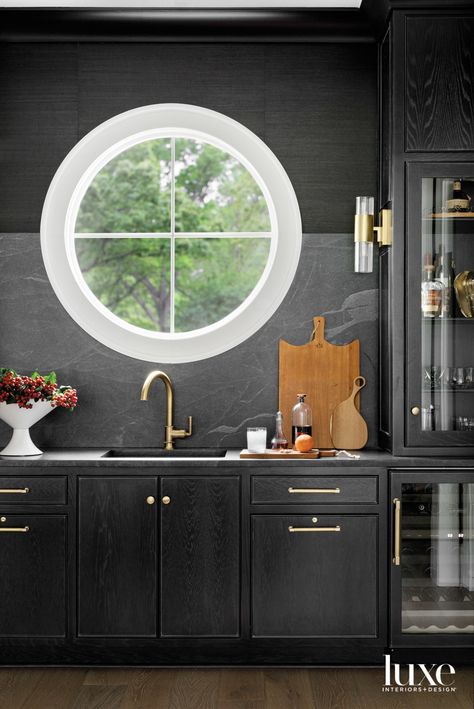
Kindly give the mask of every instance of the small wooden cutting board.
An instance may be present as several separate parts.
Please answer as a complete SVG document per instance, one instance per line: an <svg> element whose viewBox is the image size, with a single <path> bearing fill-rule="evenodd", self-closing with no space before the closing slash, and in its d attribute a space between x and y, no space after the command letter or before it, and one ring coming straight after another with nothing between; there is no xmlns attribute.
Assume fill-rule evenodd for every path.
<svg viewBox="0 0 474 709"><path fill-rule="evenodd" d="M268 449L263 453L254 453L245 449L240 452L240 458L263 459L278 459L282 460L305 459L315 459L319 457L319 450L315 449L305 453L290 449L282 449L278 450Z"/></svg>
<svg viewBox="0 0 474 709"><path fill-rule="evenodd" d="M359 376L354 378L352 392L349 398L339 404L335 409L332 415L330 423L330 431L334 446L339 449L359 450L366 445L368 437L368 431L366 422L356 408L354 399L360 390L365 386L366 382L365 377Z"/></svg>

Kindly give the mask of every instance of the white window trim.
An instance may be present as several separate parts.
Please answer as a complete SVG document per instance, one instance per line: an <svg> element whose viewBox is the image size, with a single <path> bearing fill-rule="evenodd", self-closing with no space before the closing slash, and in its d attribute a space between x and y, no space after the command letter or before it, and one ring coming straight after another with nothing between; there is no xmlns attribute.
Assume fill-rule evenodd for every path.
<svg viewBox="0 0 474 709"><path fill-rule="evenodd" d="M293 281L300 255L302 234L300 213L295 193L286 172L274 154L257 136L236 121L211 110L183 104L157 104L136 109L120 114L100 125L84 137L65 158L53 179L46 197L41 222L41 245L47 274L60 301L72 318L88 333L103 344L125 355L151 362L185 362L201 360L224 352L243 342L265 324L281 303ZM114 315L90 292L79 269L74 246L74 226L81 199L94 176L114 155L143 139L184 135L207 141L233 155L249 170L264 194L269 210L271 226L271 248L266 268L259 282L247 299L235 310L223 319L207 327L187 333L157 333L130 325Z"/></svg>

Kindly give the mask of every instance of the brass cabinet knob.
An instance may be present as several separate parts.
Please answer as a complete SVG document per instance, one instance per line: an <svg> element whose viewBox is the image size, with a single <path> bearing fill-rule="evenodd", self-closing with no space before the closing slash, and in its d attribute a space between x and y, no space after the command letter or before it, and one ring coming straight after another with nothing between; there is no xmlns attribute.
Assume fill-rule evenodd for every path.
<svg viewBox="0 0 474 709"><path fill-rule="evenodd" d="M418 416L420 413L420 408L417 406L413 406L411 409L411 414L414 416Z"/></svg>
<svg viewBox="0 0 474 709"><path fill-rule="evenodd" d="M148 505L152 505L155 504L155 497L151 496L148 496L146 499L146 501Z"/></svg>
<svg viewBox="0 0 474 709"><path fill-rule="evenodd" d="M169 496L165 496L162 498L162 502L165 506L166 505L170 504L170 500L171 501Z"/></svg>

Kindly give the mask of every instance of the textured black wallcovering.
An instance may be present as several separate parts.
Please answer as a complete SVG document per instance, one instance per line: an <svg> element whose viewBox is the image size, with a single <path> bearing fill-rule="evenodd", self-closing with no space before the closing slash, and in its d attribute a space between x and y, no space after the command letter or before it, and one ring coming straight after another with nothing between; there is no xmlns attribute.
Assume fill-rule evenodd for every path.
<svg viewBox="0 0 474 709"><path fill-rule="evenodd" d="M78 386L81 405L74 414L58 410L34 427L33 438L42 447L161 445L164 421L164 394L158 386L149 405L138 401L140 385L152 365L117 354L94 341L70 319L55 296L45 274L39 246L39 223L45 192L58 165L77 140L102 121L121 111L155 102L196 103L238 119L265 140L284 165L296 189L306 234L298 276L282 306L265 327L240 346L211 360L183 365L162 365L176 384L176 425L183 425L188 414L195 415L194 445L243 446L246 426L254 423L271 425L277 402L278 339L282 336L297 345L308 339L314 314L326 314L329 340L344 342L361 337L361 369L369 382L362 395L362 407L369 424L371 444L376 440L377 314L377 275L352 274L352 236L354 195L376 191L376 58L374 45L309 45L5 44L0 46L0 196L0 347L0 363L22 369L57 369L62 380ZM0 445L7 442L10 429L0 421Z"/></svg>
<svg viewBox="0 0 474 709"><path fill-rule="evenodd" d="M166 44L3 44L0 48L0 133L2 140L0 179L0 232L38 231L43 200L50 181L60 162L77 140L102 121L120 112L149 103L177 102L201 105L224 113L243 123L265 140L283 163L295 187L302 211L304 232L346 233L351 230L355 194L374 194L376 182L376 49L374 45L348 44L266 45Z"/></svg>

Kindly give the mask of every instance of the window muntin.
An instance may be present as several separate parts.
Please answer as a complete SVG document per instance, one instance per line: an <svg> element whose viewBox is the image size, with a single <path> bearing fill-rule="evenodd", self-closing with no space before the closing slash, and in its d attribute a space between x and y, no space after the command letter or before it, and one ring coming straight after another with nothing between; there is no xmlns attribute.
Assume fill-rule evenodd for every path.
<svg viewBox="0 0 474 709"><path fill-rule="evenodd" d="M240 124L221 114L195 106L179 104L159 104L137 108L116 116L102 124L85 136L66 157L52 181L44 204L41 227L41 244L47 274L58 297L72 318L92 336L107 346L132 357L154 362L183 362L200 360L226 351L248 338L268 320L282 301L294 277L301 249L301 220L295 194L287 175L276 157L257 136ZM142 227L136 219L132 220L134 231L118 233L105 226L109 231L95 233L93 224L78 216L84 196L101 170L124 151L149 141L162 139L171 143L174 137L176 146L181 139L207 143L223 151L245 168L258 186L266 204L270 228L269 232L188 232L175 230L176 249L173 256L185 248L188 239L205 239L257 239L261 250L264 241L268 249L268 257L262 275L253 289L240 305L213 324L191 330L187 328L202 324L202 317L196 313L186 321L175 311L175 332L159 331L142 322L137 325L125 321L119 308L114 311L105 306L93 292L80 268L79 258L88 259L85 247L76 247L80 239L168 239L171 235L164 231L139 232ZM183 294L189 299L203 294L196 281L194 291ZM177 289L175 302L185 300ZM163 179L162 192L166 196L167 182ZM256 201L261 209L263 200L259 194ZM172 278L168 288L173 289L175 284ZM174 181L170 179L170 189L174 190Z"/></svg>
<svg viewBox="0 0 474 709"><path fill-rule="evenodd" d="M129 325L164 333L187 332L212 325L230 314L250 296L264 272L270 252L271 226L267 204L261 189L251 174L235 157L206 141L183 137L165 137L142 141L120 152L98 170L87 187L78 207L74 231L76 259L83 278L91 292L105 308Z"/></svg>

